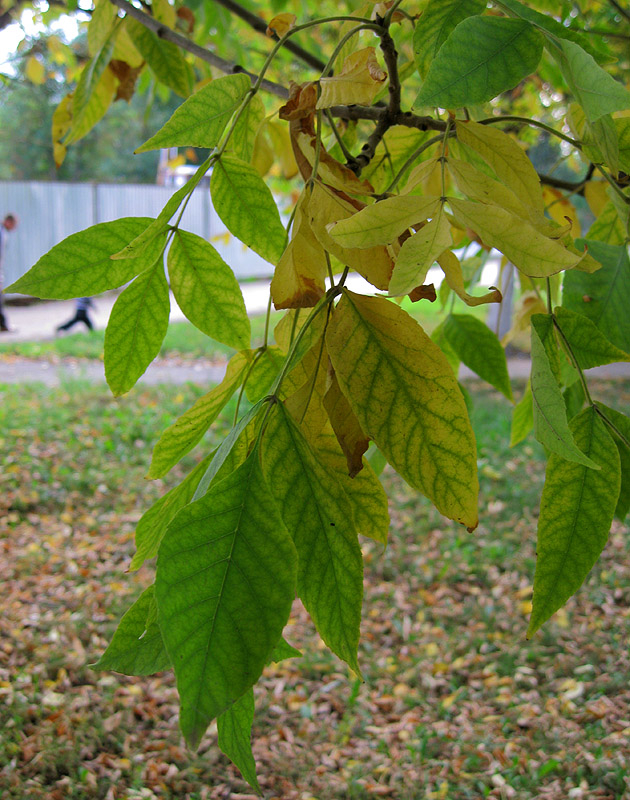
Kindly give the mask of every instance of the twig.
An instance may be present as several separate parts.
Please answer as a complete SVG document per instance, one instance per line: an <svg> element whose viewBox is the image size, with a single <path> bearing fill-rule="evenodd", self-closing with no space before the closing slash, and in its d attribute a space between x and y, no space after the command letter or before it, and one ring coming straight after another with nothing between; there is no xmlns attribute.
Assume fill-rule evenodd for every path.
<svg viewBox="0 0 630 800"><path fill-rule="evenodd" d="M267 23L259 17L232 0L214 0L215 3L224 7L231 13L245 21L256 31L266 36L267 27ZM320 72L324 69L324 62L291 40L287 40L283 46L306 64L311 67Z"/></svg>
<svg viewBox="0 0 630 800"><path fill-rule="evenodd" d="M123 10L150 30L154 32L158 37L175 44L182 49L192 54L215 67L228 74L239 73L247 74L253 84L257 79L257 75L248 71L241 66L228 61L191 41L162 23L153 17L136 8L126 0L109 0L115 5ZM283 99L288 98L288 91L285 87L265 79L261 84L262 89Z"/></svg>

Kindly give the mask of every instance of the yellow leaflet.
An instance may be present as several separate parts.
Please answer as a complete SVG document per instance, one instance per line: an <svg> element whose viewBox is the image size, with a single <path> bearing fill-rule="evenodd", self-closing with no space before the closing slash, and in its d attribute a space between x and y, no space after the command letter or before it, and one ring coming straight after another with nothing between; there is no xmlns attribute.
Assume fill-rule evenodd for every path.
<svg viewBox="0 0 630 800"><path fill-rule="evenodd" d="M285 402L286 408L301 428L304 434L314 438L320 433L327 421L327 414L323 404L323 399L326 392L328 381L328 357L324 340L320 336L302 360L287 376L294 388L292 393L288 396Z"/></svg>
<svg viewBox="0 0 630 800"><path fill-rule="evenodd" d="M305 189L298 200L293 227L294 235L281 257L275 270L271 285L271 295L276 309L313 307L325 292L325 279L327 268L324 250L314 235L309 224L308 214L309 192Z"/></svg>
<svg viewBox="0 0 630 800"><path fill-rule="evenodd" d="M71 127L64 144L68 145L79 140L89 132L105 114L113 101L115 96L118 81L113 72L108 65L90 95L89 100L77 117L73 115Z"/></svg>
<svg viewBox="0 0 630 800"><path fill-rule="evenodd" d="M450 223L443 209L443 204L440 204L435 217L416 233L404 242L397 259L389 286L390 295L405 295L423 283L429 268L443 251L449 248L452 244L452 240Z"/></svg>
<svg viewBox="0 0 630 800"><path fill-rule="evenodd" d="M437 260L444 273L446 281L452 290L469 306L476 306L493 302L501 302L502 298L501 292L497 289L493 289L491 292L479 297L472 296L467 293L464 286L464 280L461 265L456 255L451 250L445 250Z"/></svg>
<svg viewBox="0 0 630 800"><path fill-rule="evenodd" d="M305 324L310 312L305 310L296 309L287 311L274 328L274 338L279 347L287 354L295 338ZM326 313L320 313L310 322L309 326L302 336L300 343L300 352L307 352L317 340L321 339L326 319Z"/></svg>
<svg viewBox="0 0 630 800"><path fill-rule="evenodd" d="M547 277L560 271L576 267L585 255L573 253L557 241L546 237L525 220L517 217L503 208L451 198L449 203L457 222L476 232L486 246L498 248L522 273L535 277Z"/></svg>
<svg viewBox="0 0 630 800"><path fill-rule="evenodd" d="M72 121L72 114L73 94L71 93L62 100L53 113L51 130L52 136L54 157L56 166L60 167L64 160L67 149L61 142L70 128Z"/></svg>
<svg viewBox="0 0 630 800"><path fill-rule="evenodd" d="M112 58L116 60L121 60L125 62L132 68L138 68L144 65L144 60L130 38L128 31L127 24L130 18L126 17L119 25L113 52ZM107 0L103 5L107 5Z"/></svg>
<svg viewBox="0 0 630 800"><path fill-rule="evenodd" d="M344 62L341 71L333 77L320 79L321 93L316 106L317 110L341 104L350 104L371 105L375 96L388 75L378 64L374 47L367 47L349 55Z"/></svg>
<svg viewBox="0 0 630 800"><path fill-rule="evenodd" d="M531 316L534 314L542 314L547 313L547 308L543 300L534 292L526 292L518 299L512 318L512 325L510 329L501 339L501 343L503 347L514 340L519 334L529 331Z"/></svg>
<svg viewBox="0 0 630 800"><path fill-rule="evenodd" d="M374 187L367 181L358 179L354 172L334 159L321 146L317 177L324 183L336 189L346 193L364 195L370 195L374 193ZM315 162L316 138L307 132L299 132L295 139L297 146L307 160L312 168Z"/></svg>
<svg viewBox="0 0 630 800"><path fill-rule="evenodd" d="M393 243L402 233L412 226L420 223L435 214L440 204L440 196L400 196L389 198L368 206L349 218L327 227L333 240L341 246L355 248L364 248L379 244Z"/></svg>
<svg viewBox="0 0 630 800"><path fill-rule="evenodd" d="M441 513L473 529L478 524L477 509L478 486L475 441L464 400L451 367L440 349L413 319L395 303L379 297L366 297L345 291L330 320L326 337L329 354L341 388L366 434L373 439L389 461L405 480L432 500Z"/></svg>
<svg viewBox="0 0 630 800"><path fill-rule="evenodd" d="M529 219L530 212L510 188L486 175L471 164L456 158L449 157L447 162L448 170L452 175L458 190L471 199L500 206L525 219Z"/></svg>
<svg viewBox="0 0 630 800"><path fill-rule="evenodd" d="M564 228L569 224L569 230L567 231L572 237L577 238L581 236L581 229L576 209L563 193L555 188L546 186L543 191L543 196L546 208L544 208L554 221Z"/></svg>
<svg viewBox="0 0 630 800"><path fill-rule="evenodd" d="M608 191L607 193L608 183L603 180L593 180L587 182L584 187L584 196L594 216L598 217L602 212L609 201Z"/></svg>
<svg viewBox="0 0 630 800"><path fill-rule="evenodd" d="M329 223L345 219L355 214L357 209L348 198L329 187L316 182L309 206L310 221L313 232L324 248L346 265L358 272L377 288L387 290L393 267L393 260L386 247L378 246L361 249L342 246L329 235L327 228Z"/></svg>
<svg viewBox="0 0 630 800"><path fill-rule="evenodd" d="M280 168L281 173L284 178L289 179L293 178L298 173L298 169L293 152L289 131L287 125L276 121L268 120L266 123L266 131L273 148L273 153Z"/></svg>
<svg viewBox="0 0 630 800"><path fill-rule="evenodd" d="M369 440L361 428L360 424L347 399L341 390L335 373L331 366L328 373L328 387L323 399L323 404L339 444L346 458L349 477L354 478L363 468L363 454L368 450Z"/></svg>
<svg viewBox="0 0 630 800"><path fill-rule="evenodd" d="M540 182L535 169L520 146L508 135L490 125L482 125L473 121L465 122L457 121L456 126L458 139L479 154L493 170L500 181L510 188L525 204L536 212L543 213L544 205Z"/></svg>
<svg viewBox="0 0 630 800"><path fill-rule="evenodd" d="M281 38L295 26L296 19L296 15L291 13L280 13L273 18L268 25L266 32L267 35L272 37L275 35Z"/></svg>
<svg viewBox="0 0 630 800"><path fill-rule="evenodd" d="M439 158L432 158L419 164L412 170L404 187L401 192L401 196L409 194L418 187L425 191L421 193L428 195L441 195L441 170Z"/></svg>
<svg viewBox="0 0 630 800"><path fill-rule="evenodd" d="M176 9L166 0L152 0L151 6L153 11L153 16L161 22L171 28L174 28L176 23Z"/></svg>
<svg viewBox="0 0 630 800"><path fill-rule="evenodd" d="M274 152L271 147L265 131L266 126L262 125L259 129L254 142L251 163L261 177L264 177L274 163Z"/></svg>
<svg viewBox="0 0 630 800"><path fill-rule="evenodd" d="M35 56L30 56L27 60L25 68L25 73L28 80L37 85L41 85L45 81L46 73L44 64Z"/></svg>

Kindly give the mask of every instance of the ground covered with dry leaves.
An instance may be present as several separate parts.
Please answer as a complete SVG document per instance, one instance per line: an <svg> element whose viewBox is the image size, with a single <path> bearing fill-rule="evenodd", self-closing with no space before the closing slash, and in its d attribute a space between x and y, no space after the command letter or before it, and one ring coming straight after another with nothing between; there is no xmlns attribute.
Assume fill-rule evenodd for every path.
<svg viewBox="0 0 630 800"><path fill-rule="evenodd" d="M297 602L286 638L304 654L268 669L257 691L254 752L266 800L324 800L374 798L621 798L630 796L630 658L630 569L627 528L616 522L604 556L577 597L529 642L525 638L533 575L536 516L544 476L539 446L531 440L509 451L509 404L471 383L482 487L481 525L473 535L444 520L388 470L382 475L391 499L392 526L388 550L365 541L366 589L360 658L366 683L359 683L324 646ZM71 383L57 390L35 386L0 386L0 797L4 800L155 800L241 800L255 796L216 747L216 729L211 729L197 754L188 753L178 732L176 691L171 673L142 679L92 671L87 665L97 660L123 612L151 580L151 567L125 575L133 549L133 527L143 511L200 457L192 453L165 483L144 481L152 440L203 391L192 386L139 389L117 401L104 388ZM630 408L630 383L596 384L594 396L622 410Z"/></svg>

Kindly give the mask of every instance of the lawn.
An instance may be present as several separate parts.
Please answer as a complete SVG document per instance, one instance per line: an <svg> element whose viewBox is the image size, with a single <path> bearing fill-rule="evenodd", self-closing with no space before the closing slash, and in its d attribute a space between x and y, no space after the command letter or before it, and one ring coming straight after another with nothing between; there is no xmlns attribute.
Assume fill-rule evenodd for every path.
<svg viewBox="0 0 630 800"><path fill-rule="evenodd" d="M616 522L604 556L577 597L529 642L525 638L533 572L537 505L544 477L539 446L530 439L509 450L509 403L476 382L470 384L480 461L481 525L473 535L446 521L389 470L382 476L391 499L392 527L387 551L365 539L366 585L360 659L366 683L360 684L323 645L297 602L286 636L304 655L268 669L257 692L254 751L266 800L319 800L511 798L621 798L629 796L630 704L628 642L630 635L630 570L627 557L628 528ZM5 800L176 800L241 800L255 796L216 747L216 728L211 728L197 754L188 753L178 732L176 694L171 673L141 679L92 671L87 665L98 659L121 614L151 579L151 567L125 575L133 549L133 528L145 508L200 459L196 450L164 481L146 482L151 441L204 390L198 387L139 387L117 401L100 385L68 384L56 390L34 385L0 387L0 546L3 550L0 603L0 796ZM593 395L620 409L630 404L630 382L593 383Z"/></svg>

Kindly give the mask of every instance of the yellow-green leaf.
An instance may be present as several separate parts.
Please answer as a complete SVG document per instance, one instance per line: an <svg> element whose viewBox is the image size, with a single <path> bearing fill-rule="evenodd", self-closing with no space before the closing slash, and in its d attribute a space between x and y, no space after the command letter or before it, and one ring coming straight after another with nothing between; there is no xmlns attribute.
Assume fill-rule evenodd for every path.
<svg viewBox="0 0 630 800"><path fill-rule="evenodd" d="M316 108L320 109L341 104L350 104L371 105L375 96L386 79L388 74L377 63L375 47L367 47L353 53L346 58L339 73L331 77L320 79L321 91Z"/></svg>
<svg viewBox="0 0 630 800"><path fill-rule="evenodd" d="M441 351L410 316L395 304L380 297L369 298L345 291L330 320L327 332L328 351L342 389L367 435L373 439L395 469L413 486L431 499L441 513L473 529L477 524L477 498L478 488L475 441L465 404L451 367Z"/></svg>
<svg viewBox="0 0 630 800"><path fill-rule="evenodd" d="M390 282L389 291L391 295L404 295L423 283L428 270L442 252L453 244L450 223L444 211L444 205L440 203L435 214L434 218L404 242L397 258Z"/></svg>

